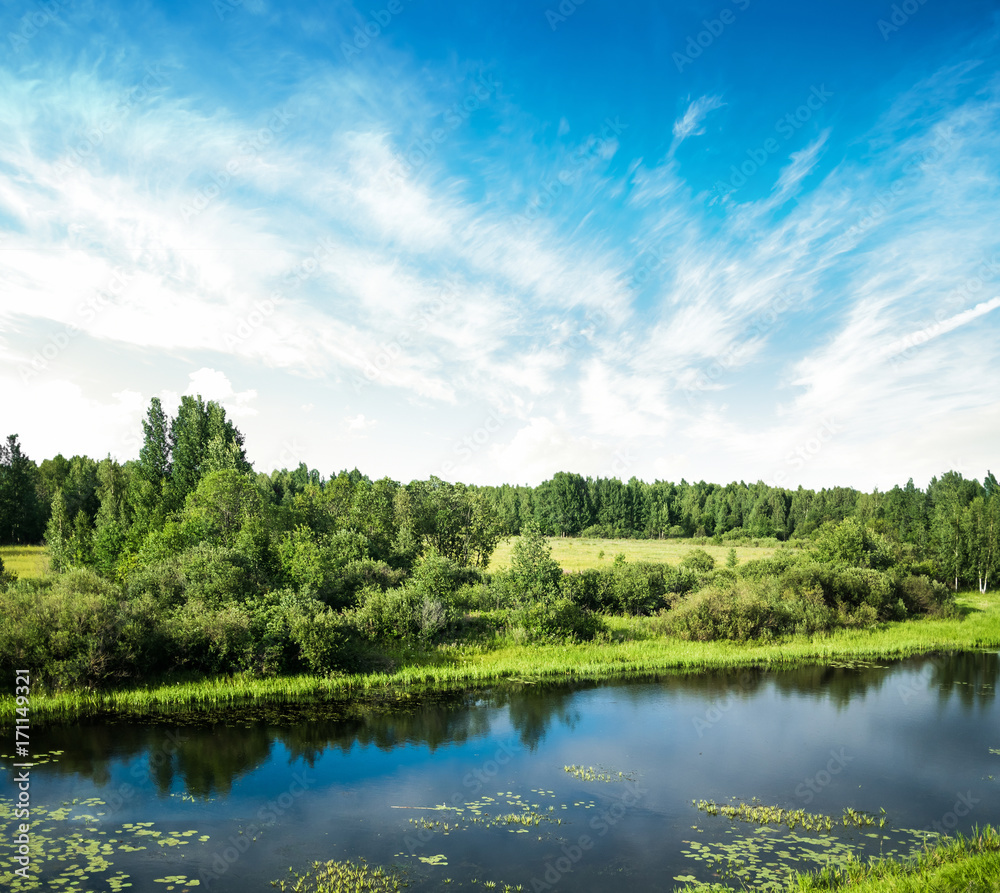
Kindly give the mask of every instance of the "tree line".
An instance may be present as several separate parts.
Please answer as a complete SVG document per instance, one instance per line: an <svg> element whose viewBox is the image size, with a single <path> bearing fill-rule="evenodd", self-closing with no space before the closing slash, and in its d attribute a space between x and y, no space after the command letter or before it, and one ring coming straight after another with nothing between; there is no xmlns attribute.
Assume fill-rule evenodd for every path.
<svg viewBox="0 0 1000 893"><path fill-rule="evenodd" d="M142 449L134 461L57 456L35 465L11 434L0 451L0 535L5 543L46 542L55 574L18 580L0 567L0 668L30 668L47 687L64 688L234 672L262 675L382 670L406 659L408 649L466 642L479 646L609 639L606 615L646 616L650 631L691 639L774 640L957 610L945 584L988 583L996 570L999 496L991 473L982 484L951 471L922 491L912 486L868 494L845 488L791 491L758 484L718 485L589 479L563 472L537 487L474 487L433 478L403 484L385 477L374 481L355 469L326 477L305 465L257 474L246 458L243 436L219 404L185 396L173 417L154 398L143 422ZM724 568L702 549L692 548L679 565L614 560L609 566L566 574L552 558L546 534L607 536L694 536L721 542L791 543L770 557L740 563L733 548ZM490 570L488 564L499 541L516 534L509 568Z"/></svg>
<svg viewBox="0 0 1000 893"><path fill-rule="evenodd" d="M976 584L984 592L1000 566L1000 487L990 471L981 483L952 470L932 479L926 489L916 487L912 479L887 491L864 492L853 488L793 489L739 481L725 484L627 480L560 472L537 486L475 487L432 478L404 485L387 478L373 481L356 469L325 476L305 465L256 474L246 458L243 436L218 403L185 395L172 419L154 397L143 422L143 445L136 461L58 455L37 464L23 453L16 434L0 444L0 544L49 543L55 567L91 566L107 577L121 579L131 565L189 511L188 500L211 473L225 471L195 500L199 504L252 501L267 518L261 521L273 533L292 536L301 527L315 537L348 530L364 538L368 557L405 570L427 545L463 565L485 567L496 542L534 526L544 535L620 538L700 537L723 543L754 539L792 540L811 537L825 525L853 518L905 545L928 563L928 571L956 587ZM241 493L219 494L223 479Z"/></svg>

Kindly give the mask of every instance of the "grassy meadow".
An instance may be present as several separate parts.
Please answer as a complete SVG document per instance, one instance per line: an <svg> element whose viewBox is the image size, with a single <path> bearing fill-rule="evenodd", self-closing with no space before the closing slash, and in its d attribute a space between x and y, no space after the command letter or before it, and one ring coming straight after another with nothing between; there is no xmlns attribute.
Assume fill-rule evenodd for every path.
<svg viewBox="0 0 1000 893"><path fill-rule="evenodd" d="M647 540L551 537L546 539L552 550L552 556L565 571L575 571L591 568L611 567L617 555L623 554L626 560L677 565L694 548L702 549L713 557L719 566L725 564L730 548L734 548L740 562L768 556L775 552L775 546L718 545L702 540L672 539L651 539ZM48 549L43 546L0 546L0 557L8 571L25 578L40 578L49 571ZM488 566L491 571L510 568L512 550L517 538L511 538L499 543Z"/></svg>
<svg viewBox="0 0 1000 893"><path fill-rule="evenodd" d="M0 557L7 572L12 573L22 578L36 578L43 577L49 570L49 559L47 547L42 546L0 546Z"/></svg>
<svg viewBox="0 0 1000 893"><path fill-rule="evenodd" d="M572 572L592 568L611 567L617 554L623 554L628 562L646 562L676 565L694 548L701 548L715 559L717 566L723 566L732 547L740 562L770 556L776 551L774 545L716 545L710 541L682 539L620 539L549 537L545 539L551 548L552 557L566 571ZM493 554L489 566L490 571L509 569L515 537L500 543Z"/></svg>

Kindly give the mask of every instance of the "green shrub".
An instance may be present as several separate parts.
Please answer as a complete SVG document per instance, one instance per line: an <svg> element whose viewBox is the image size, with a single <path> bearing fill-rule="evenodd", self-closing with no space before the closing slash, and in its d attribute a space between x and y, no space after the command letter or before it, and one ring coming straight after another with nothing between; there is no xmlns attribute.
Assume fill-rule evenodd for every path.
<svg viewBox="0 0 1000 893"><path fill-rule="evenodd" d="M825 563L837 563L859 568L866 568L885 571L894 566L898 560L897 548L883 535L874 531L855 518L848 518L838 524L833 522L824 523L819 531L813 551L818 560Z"/></svg>
<svg viewBox="0 0 1000 893"><path fill-rule="evenodd" d="M782 592L777 580L758 582L736 580L730 583L716 582L690 595L665 616L665 630L684 639L703 641L719 639L772 641L777 638L795 633L810 634L833 627L837 615L826 605L819 588L796 593Z"/></svg>
<svg viewBox="0 0 1000 893"><path fill-rule="evenodd" d="M429 639L442 632L455 616L442 601L428 596L417 587L408 585L400 588L386 591L375 588L367 588L361 592L358 606L345 614L345 618L365 638L372 641L410 640L420 638Z"/></svg>
<svg viewBox="0 0 1000 893"><path fill-rule="evenodd" d="M484 582L463 584L454 591L451 598L451 603L456 613L472 611L489 611L497 608L496 600L491 577L484 574L483 578Z"/></svg>
<svg viewBox="0 0 1000 893"><path fill-rule="evenodd" d="M339 572L330 586L323 595L323 600L334 607L354 607L363 599L363 591L371 589L386 591L397 587L406 579L405 571L392 567L384 562L366 558L348 562Z"/></svg>
<svg viewBox="0 0 1000 893"><path fill-rule="evenodd" d="M715 566L715 559L708 553L702 549L698 548L689 551L685 556L680 563L680 567L690 569L697 572L706 573L712 571Z"/></svg>
<svg viewBox="0 0 1000 893"><path fill-rule="evenodd" d="M16 582L18 578L16 574L12 572L8 572L5 568L2 558L0 558L0 593L4 592L4 591Z"/></svg>
<svg viewBox="0 0 1000 893"><path fill-rule="evenodd" d="M671 565L641 562L616 561L610 568L589 569L564 575L560 582L560 593L586 609L622 615L644 616L653 614L671 604L679 593L689 591L695 584L698 575L689 568L676 568Z"/></svg>
<svg viewBox="0 0 1000 893"><path fill-rule="evenodd" d="M27 668L42 685L54 688L99 686L140 676L160 666L165 650L159 628L158 608L150 598L127 600L116 587L89 569L75 568L51 581L22 581L13 585L0 595L0 664L7 670Z"/></svg>
<svg viewBox="0 0 1000 893"><path fill-rule="evenodd" d="M560 596L521 606L506 613L508 633L515 641L542 642L588 641L606 630L606 625L599 617L564 596Z"/></svg>
<svg viewBox="0 0 1000 893"><path fill-rule="evenodd" d="M607 569L586 569L566 574L562 577L559 588L562 595L582 607L593 611L606 610L605 604L608 573Z"/></svg>
<svg viewBox="0 0 1000 893"><path fill-rule="evenodd" d="M324 605L318 604L315 610L295 612L290 618L290 638L299 650L299 656L309 671L319 674L327 674L337 670L357 669L358 650L353 627L342 617Z"/></svg>
<svg viewBox="0 0 1000 893"><path fill-rule="evenodd" d="M220 607L231 602L243 602L254 594L257 588L257 581L239 553L234 549L202 542L178 555L179 569L184 581L184 597L189 601L193 600Z"/></svg>
<svg viewBox="0 0 1000 893"><path fill-rule="evenodd" d="M899 580L896 585L896 591L909 614L948 613L948 609L954 606L954 593L949 587L932 579L928 576L920 576L910 575Z"/></svg>
<svg viewBox="0 0 1000 893"><path fill-rule="evenodd" d="M125 592L131 600L147 596L153 599L155 603L164 608L181 604L185 597L185 579L178 556L173 556L145 565L133 561L125 576Z"/></svg>
<svg viewBox="0 0 1000 893"><path fill-rule="evenodd" d="M353 604L355 592L370 581L358 583L357 574L346 570L350 567L356 568L369 566L368 543L365 535L353 530L342 530L319 537L307 527L300 526L282 537L276 548L278 562L285 584L314 591L327 603L339 607Z"/></svg>
<svg viewBox="0 0 1000 893"><path fill-rule="evenodd" d="M536 525L529 523L524 528L521 535L512 547L510 569L504 573L495 575L494 579L501 578L511 594L519 601L536 601L556 592L563 574L561 567L551 556L551 548Z"/></svg>
<svg viewBox="0 0 1000 893"><path fill-rule="evenodd" d="M252 619L245 606L232 603L219 606L208 604L198 599L192 599L179 606L164 623L164 630L170 646L175 667L209 673L228 673L254 669L256 662L256 651L252 627Z"/></svg>
<svg viewBox="0 0 1000 893"><path fill-rule="evenodd" d="M486 576L476 568L459 565L456 561L441 554L431 547L414 562L411 578L406 584L416 589L429 598L445 602L451 602L455 593L459 588L480 583Z"/></svg>
<svg viewBox="0 0 1000 893"><path fill-rule="evenodd" d="M745 562L738 567L739 578L753 580L759 580L781 576L790 568L798 564L801 560L799 554L788 550L781 550L772 555L765 558L753 559Z"/></svg>

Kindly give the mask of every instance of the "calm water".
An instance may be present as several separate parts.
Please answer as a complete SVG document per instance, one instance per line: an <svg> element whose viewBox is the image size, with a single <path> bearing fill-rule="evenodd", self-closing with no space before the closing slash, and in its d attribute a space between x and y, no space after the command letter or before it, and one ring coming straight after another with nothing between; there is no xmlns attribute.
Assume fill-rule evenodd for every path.
<svg viewBox="0 0 1000 893"><path fill-rule="evenodd" d="M667 677L642 682L528 686L494 695L455 696L390 710L290 712L209 722L97 723L32 731L32 753L62 752L31 771L33 865L42 868L45 887L62 877L76 877L79 889L108 890L129 880L133 890L268 890L269 881L321 859L359 859L406 868L413 890L435 889L451 878L450 889L485 889L472 880L564 890L673 890L676 877L718 878L719 866L709 858L728 846L744 863L753 855L762 874L808 865L807 853L836 853L846 846L906 850L915 839L899 829L967 830L1000 819L1000 735L1000 707L995 699L1000 660L994 652L915 659L883 667L835 667ZM732 801L736 798L839 816L846 807L887 815L892 834L880 841L871 829L841 829L825 836L772 828L761 834L753 826L697 811L692 800ZM11 866L13 831L8 807L2 837L2 871ZM571 764L593 767L612 780L580 778L563 770ZM5 759L5 801L14 802L14 769Z"/></svg>

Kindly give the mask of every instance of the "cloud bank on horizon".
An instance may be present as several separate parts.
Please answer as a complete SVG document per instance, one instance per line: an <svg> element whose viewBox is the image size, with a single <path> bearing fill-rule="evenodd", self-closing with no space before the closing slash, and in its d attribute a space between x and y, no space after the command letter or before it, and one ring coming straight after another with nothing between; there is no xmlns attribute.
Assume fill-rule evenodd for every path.
<svg viewBox="0 0 1000 893"><path fill-rule="evenodd" d="M0 27L0 435L17 432L28 455L137 456L144 410L154 395L172 412L184 392L220 400L244 433L257 470L307 463L325 474L356 466L371 476L535 484L562 469L603 476L886 488L953 469L980 478L997 455L1000 356L1000 7L984 0L891 3L743 0L625 5L598 0L464 4L411 0L281 6L265 0L208 0L159 6L62 0L39 4L2 0Z"/></svg>

